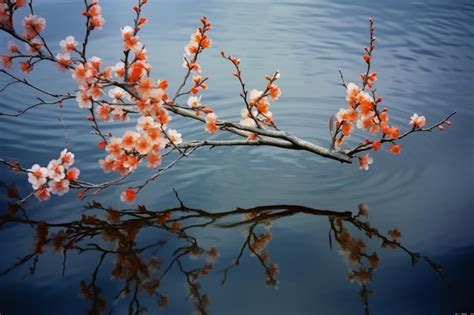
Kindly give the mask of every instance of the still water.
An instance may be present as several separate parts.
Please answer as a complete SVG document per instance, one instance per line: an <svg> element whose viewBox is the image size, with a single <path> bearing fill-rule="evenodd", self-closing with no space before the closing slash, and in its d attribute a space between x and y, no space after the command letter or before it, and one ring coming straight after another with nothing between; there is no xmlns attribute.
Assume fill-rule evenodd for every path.
<svg viewBox="0 0 474 315"><path fill-rule="evenodd" d="M207 16L214 26L211 36L215 44L200 60L205 74L210 77L203 101L213 107L221 118L238 119L242 105L230 65L220 57L220 50L239 56L248 88L262 88L264 75L280 69L282 97L271 107L278 126L308 140L328 146L327 118L345 104L338 69L342 70L347 81L356 81L364 67L361 56L368 37L367 17L375 18L377 42L373 65L379 76L376 89L390 108L392 122L405 129L413 111L426 116L429 125L455 110L454 125L443 132L416 134L403 141L403 153L397 157L384 152L373 153L375 161L369 172L360 171L356 165L343 165L307 153L268 148L218 148L196 152L142 192L138 201L151 211L173 210L177 218L199 209L211 214L229 212L208 225L186 229L185 235L149 226L162 214L143 212L135 208L124 209L117 197L121 188L111 188L81 203L71 194L42 203L30 202L25 209L33 222L47 221L53 234L72 225L84 239L68 256L63 271L63 256L48 249L36 262L32 258L0 278L0 313L5 315L26 314L83 314L100 310L113 314L125 314L145 306L150 314L189 314L209 299L209 314L362 314L368 309L373 314L450 314L474 311L474 229L473 169L474 33L474 4L471 0L387 1L298 0L294 1L175 1L150 1L144 11L150 22L140 36L149 53L155 77L167 79L173 92L181 81L183 48L201 16ZM89 133L84 112L73 102L61 108L40 107L18 118L0 117L0 158L18 160L24 165L45 164L64 148L64 125L83 180L98 181L113 177L102 175L96 162L104 155L95 145L97 139ZM103 249L112 251L118 241L104 241L102 236L81 223L81 215L104 214L103 208L85 209L86 202L94 200L130 214L138 233L134 243L127 243L144 262L156 255L162 262L162 273L182 249L194 242L207 249L215 246L220 253L210 274L199 280L200 294L190 295L189 277L206 263L206 256L187 252L175 262L159 284L159 296L139 291L134 299L133 282L127 277L112 277L110 272L125 262L112 253L104 254ZM334 213L319 213L314 209L357 213L360 202L368 205L368 221L384 235L393 227L401 231L401 249L380 248L381 239L373 234L371 239L356 227L356 222L342 219L343 225L366 243L368 255L376 250L380 263L366 287L374 292L365 300L360 298L361 285L347 281L352 267L344 258L332 231L332 250L327 238L334 223ZM90 53L114 65L120 57L120 26L131 24L130 1L102 1L105 29L93 34ZM69 34L82 38L81 0L39 0L35 12L47 19L46 37L54 44ZM32 251L35 232L30 224L18 222L1 225L0 235L1 270L5 270ZM265 248L279 268L277 286L266 285L266 268L249 248L243 251L238 266L231 268L223 285L224 270L234 264L254 224L256 236L271 232L272 238ZM12 112L34 102L32 91L13 86L0 97L0 110ZM34 79L53 90L75 89L70 75L58 76L56 71L38 67ZM200 124L176 117L171 124L182 132L186 140L207 138ZM16 182L22 194L31 191L25 177L0 168L1 182ZM263 207L266 217L246 223L245 209ZM200 213L182 225L206 224L212 216ZM128 125L116 123L106 127L119 135ZM131 179L132 185L148 174L141 167ZM168 308L157 307L165 294L170 298ZM81 297L81 280L88 288L87 298ZM432 266L441 263L445 281ZM412 267L413 252L424 256ZM119 294L130 283L130 295ZM118 231L129 231L130 226L121 226ZM173 188L185 206L181 207ZM8 201L1 199L2 210ZM0 37L4 49L6 37ZM263 226L271 220L272 228Z"/></svg>

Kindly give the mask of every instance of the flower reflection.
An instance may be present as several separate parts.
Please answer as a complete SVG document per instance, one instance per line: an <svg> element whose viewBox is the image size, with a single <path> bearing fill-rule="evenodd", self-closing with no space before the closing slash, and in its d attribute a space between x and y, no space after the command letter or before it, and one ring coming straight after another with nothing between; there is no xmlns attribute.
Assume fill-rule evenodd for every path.
<svg viewBox="0 0 474 315"><path fill-rule="evenodd" d="M95 253L95 259L89 259L91 274L80 282L80 294L88 303L88 314L103 314L122 299L128 301L128 314L142 314L148 309L141 303L145 296L153 296L159 308L166 307L172 301L162 287L162 283L168 280L171 271L179 271L185 284L186 292L197 314L209 314L210 298L204 291L201 280L214 270L219 257L219 251L215 246L205 247L193 232L210 227L222 229L244 229L243 242L232 262L224 262L227 267L220 271L223 284L227 282L230 274L238 267L244 254L249 253L263 269L265 284L276 288L280 269L268 250L268 245L273 236L270 230L273 222L297 215L325 217L329 219L329 229L330 248L337 244L338 250L349 264L348 281L359 283L361 299L365 313L369 314L369 297L373 292L370 288L374 273L380 262L379 256L374 249L369 249L368 239L380 241L382 248L399 249L406 253L414 263L422 259L443 277L441 267L427 257L411 251L400 243L401 232L393 228L385 235L369 223L367 206L360 205L357 213L316 209L297 205L268 205L245 209L241 208L216 212L186 206L176 192L178 206L163 210L154 210L142 205L135 208L116 209L94 201L87 204L88 212L76 220L64 222L49 222L30 219L22 205L9 207L9 211L0 217L0 228L8 224L33 226L35 231L35 241L31 251L0 273L3 276L25 265L30 265L30 274L34 273L42 255L49 250L63 256L62 273L67 269L69 259L86 252ZM110 272L110 278L120 284L112 302L108 301L105 293L97 283L99 274ZM8 198L22 200L14 186L6 186ZM152 239L139 237L149 228L156 235ZM107 260L113 263L111 271L106 271L104 264ZM157 305L147 305L153 308Z"/></svg>

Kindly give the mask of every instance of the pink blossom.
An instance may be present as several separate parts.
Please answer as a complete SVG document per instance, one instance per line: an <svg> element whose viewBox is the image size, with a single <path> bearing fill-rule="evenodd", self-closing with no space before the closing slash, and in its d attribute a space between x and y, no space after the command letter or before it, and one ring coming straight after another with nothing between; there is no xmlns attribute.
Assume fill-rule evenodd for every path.
<svg viewBox="0 0 474 315"><path fill-rule="evenodd" d="M420 116L416 113L415 113L411 116L409 124L411 125L415 128L421 128L425 125L426 121L426 119L424 116Z"/></svg>
<svg viewBox="0 0 474 315"><path fill-rule="evenodd" d="M68 192L69 190L69 180L66 179L58 181L52 180L51 179L48 183L48 184L51 189L51 193L54 194L61 196Z"/></svg>
<svg viewBox="0 0 474 315"><path fill-rule="evenodd" d="M64 51L69 52L73 52L78 44L78 43L73 36L67 36L66 39L60 41L59 44L59 45Z"/></svg>
<svg viewBox="0 0 474 315"><path fill-rule="evenodd" d="M359 168L367 171L369 168L369 164L370 166L373 162L373 159L368 155L370 154L366 154L366 155L359 157Z"/></svg>
<svg viewBox="0 0 474 315"><path fill-rule="evenodd" d="M65 178L64 166L61 164L61 160L54 160L54 159L49 162L47 169L48 169L48 177L53 180L57 182L58 182Z"/></svg>
<svg viewBox="0 0 474 315"><path fill-rule="evenodd" d="M35 164L27 171L29 171L28 176L28 182L32 184L34 190L35 189L36 190L46 183L46 178L48 175L48 169L43 167L41 167L37 164Z"/></svg>

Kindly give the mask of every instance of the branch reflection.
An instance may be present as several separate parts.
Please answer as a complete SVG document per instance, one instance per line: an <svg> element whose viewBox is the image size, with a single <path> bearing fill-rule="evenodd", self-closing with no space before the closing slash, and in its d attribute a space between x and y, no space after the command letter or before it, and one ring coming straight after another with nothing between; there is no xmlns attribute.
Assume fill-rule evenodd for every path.
<svg viewBox="0 0 474 315"><path fill-rule="evenodd" d="M203 292L200 280L212 271L219 255L218 249L214 246L204 247L195 235L196 229L205 229L210 226L221 229L245 229L242 245L235 255L235 259L222 270L216 270L222 274L222 285L228 281L230 275L240 264L244 254L248 253L255 257L264 274L265 283L269 286L278 286L279 266L271 257L267 247L272 238L271 226L273 222L295 215L318 216L329 219L329 248L336 247L350 266L348 281L359 283L360 295L365 314L369 313L369 297L373 293L370 287L374 272L380 264L378 253L367 245L368 238L380 241L382 248L399 249L408 255L413 263L423 260L444 279L441 266L429 258L406 248L400 241L400 231L393 229L384 234L369 223L366 205L359 205L356 215L348 211L334 211L294 205L270 205L213 212L186 206L176 192L178 207L162 210L152 210L142 205L127 209L115 209L94 201L87 204L88 210L93 210L95 214L83 214L80 219L66 222L49 222L30 219L22 206L10 206L7 214L0 217L0 228L13 224L31 226L35 231L35 241L31 251L0 272L3 276L25 265L29 266L29 273L34 275L41 256L48 250L63 255L62 273L65 273L71 253L80 254L87 252L96 253L96 260L89 259L92 275L80 282L80 294L90 305L87 314L103 314L121 299L128 301L128 314L142 314L147 310L140 300L146 295L154 297L159 308L166 307L170 302L161 285L169 276L171 270L178 271L182 274L189 297L197 314L209 314L209 296ZM120 283L120 289L115 294L112 303L108 302L97 282L100 273L108 272L103 267L107 259L113 262L110 277ZM21 199L13 187L7 187L8 198ZM139 238L147 228L154 232L153 237ZM206 259L184 260L198 257Z"/></svg>

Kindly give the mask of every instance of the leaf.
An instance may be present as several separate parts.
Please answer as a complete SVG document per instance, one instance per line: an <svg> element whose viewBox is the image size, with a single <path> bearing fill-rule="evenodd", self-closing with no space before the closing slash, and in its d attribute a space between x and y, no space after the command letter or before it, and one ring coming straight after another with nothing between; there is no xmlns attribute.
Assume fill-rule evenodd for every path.
<svg viewBox="0 0 474 315"><path fill-rule="evenodd" d="M332 136L334 128L334 122L335 118L334 115L331 115L329 119L329 129L331 136Z"/></svg>

